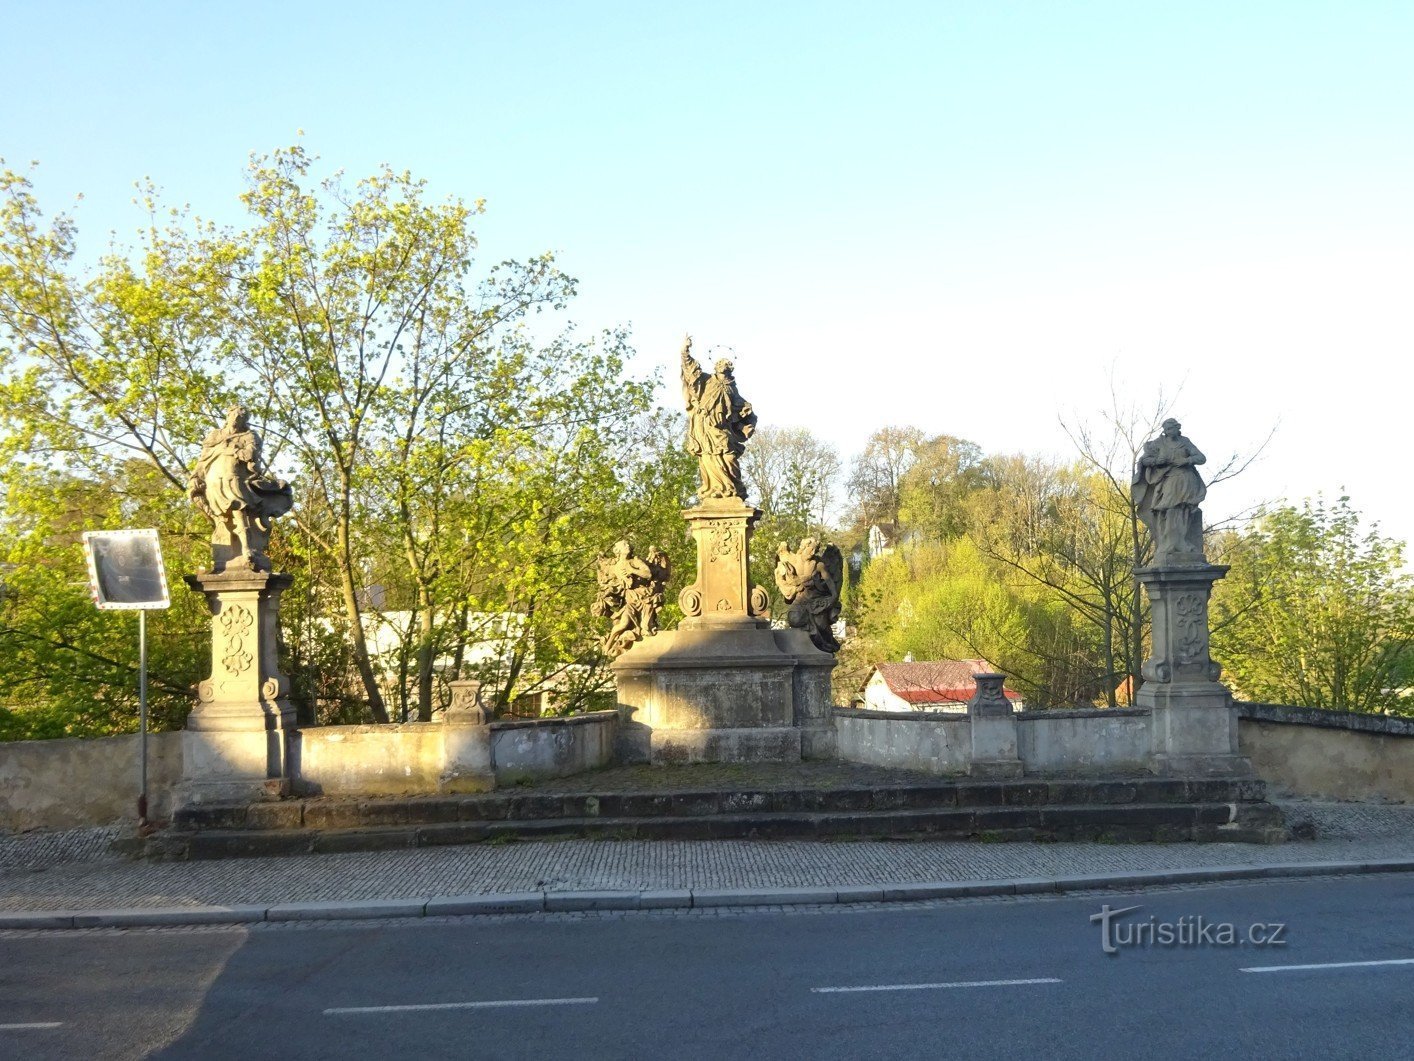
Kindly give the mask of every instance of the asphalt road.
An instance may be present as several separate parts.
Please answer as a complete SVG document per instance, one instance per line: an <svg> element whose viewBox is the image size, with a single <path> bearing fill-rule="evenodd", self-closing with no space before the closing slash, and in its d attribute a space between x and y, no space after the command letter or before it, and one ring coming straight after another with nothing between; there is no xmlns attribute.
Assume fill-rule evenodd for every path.
<svg viewBox="0 0 1414 1061"><path fill-rule="evenodd" d="M1144 1058L1414 1058L1408 1000L1414 992L1414 876L1387 876L1070 897L824 911L587 915L280 927L0 934L0 1057L9 1058L598 1058ZM1194 946L1121 946L1135 925L1197 934L1201 915L1215 942ZM1253 924L1283 925L1284 946L1219 945L1223 922L1245 937ZM1113 919L1114 955L1102 953L1102 926L1089 920L1104 906L1141 908Z"/></svg>

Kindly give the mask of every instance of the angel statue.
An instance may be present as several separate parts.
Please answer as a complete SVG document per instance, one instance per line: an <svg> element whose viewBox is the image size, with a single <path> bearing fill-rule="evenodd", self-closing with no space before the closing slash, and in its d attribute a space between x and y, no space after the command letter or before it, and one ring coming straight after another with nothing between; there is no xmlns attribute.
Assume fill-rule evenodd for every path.
<svg viewBox="0 0 1414 1061"><path fill-rule="evenodd" d="M683 392L688 411L687 451L698 459L700 482L699 499L734 497L744 499L746 494L739 463L746 442L756 430L757 418L750 404L743 400L736 386L733 363L726 359L716 361L713 375L707 375L691 355L692 338L687 336L681 350L681 373Z"/></svg>
<svg viewBox="0 0 1414 1061"><path fill-rule="evenodd" d="M612 619L612 628L600 643L604 653L613 656L620 655L634 644L658 632L657 616L662 607L671 571L668 556L656 546L649 549L646 560L636 557L628 540L621 540L613 547L613 556L598 559L598 594L590 610L595 617Z"/></svg>
<svg viewBox="0 0 1414 1061"><path fill-rule="evenodd" d="M786 542L779 543L775 577L777 586L789 606L787 621L790 627L806 631L814 645L822 651L834 653L841 648L833 633L833 627L841 612L840 596L843 583L843 557L838 547L832 544L821 545L815 537L802 538L799 549L792 552Z"/></svg>
<svg viewBox="0 0 1414 1061"><path fill-rule="evenodd" d="M244 567L250 570L270 570L270 561L266 555L272 519L288 512L292 506L292 490L287 482L267 476L262 467L260 436L249 426L249 413L243 406L229 409L224 426L208 432L188 483L188 495L195 507L214 522L212 538L214 569L217 573L230 567Z"/></svg>

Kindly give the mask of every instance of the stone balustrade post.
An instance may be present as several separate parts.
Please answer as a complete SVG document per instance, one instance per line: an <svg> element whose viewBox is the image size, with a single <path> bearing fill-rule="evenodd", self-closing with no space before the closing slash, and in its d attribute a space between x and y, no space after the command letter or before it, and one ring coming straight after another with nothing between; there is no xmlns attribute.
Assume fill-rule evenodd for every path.
<svg viewBox="0 0 1414 1061"><path fill-rule="evenodd" d="M974 674L976 690L967 707L971 731L970 775L985 778L1015 778L1023 775L1023 765L1018 756L1017 727L1014 710L1004 691L1005 674L985 672Z"/></svg>
<svg viewBox="0 0 1414 1061"><path fill-rule="evenodd" d="M451 793L482 792L494 790L495 782L491 729L488 714L480 698L481 682L473 680L459 680L451 683L452 701L443 716L445 763L439 786L441 791Z"/></svg>

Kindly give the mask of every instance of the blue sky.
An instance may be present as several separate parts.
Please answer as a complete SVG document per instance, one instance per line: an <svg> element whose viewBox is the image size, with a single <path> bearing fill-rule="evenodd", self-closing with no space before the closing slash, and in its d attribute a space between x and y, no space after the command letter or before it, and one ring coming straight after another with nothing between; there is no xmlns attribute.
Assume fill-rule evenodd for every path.
<svg viewBox="0 0 1414 1061"><path fill-rule="evenodd" d="M39 192L52 209L86 193L77 216L91 248L140 226L131 183L147 174L201 215L235 222L245 158L295 140L357 177L385 161L425 177L436 192L488 200L480 234L491 259L554 249L582 287L572 315L589 329L631 323L644 367L672 366L681 332L735 351L742 389L768 424L805 424L850 454L876 426L902 422L970 438L992 451L1069 452L1060 420L1093 419L1110 404L1110 381L1146 407L1164 390L1191 438L1215 460L1277 434L1257 467L1213 493L1210 516L1269 498L1347 491L1390 534L1414 539L1414 491L1402 487L1414 317L1414 6L1407 3L738 3L698 4L12 3L0 52L0 153L13 165L40 161Z"/></svg>

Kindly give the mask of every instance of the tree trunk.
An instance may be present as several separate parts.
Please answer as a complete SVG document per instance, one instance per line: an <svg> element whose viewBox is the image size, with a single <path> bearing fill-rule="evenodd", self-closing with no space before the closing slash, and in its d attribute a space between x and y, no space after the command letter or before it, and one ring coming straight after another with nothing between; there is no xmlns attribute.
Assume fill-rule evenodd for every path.
<svg viewBox="0 0 1414 1061"><path fill-rule="evenodd" d="M350 635L356 667L362 682L370 711L376 723L386 724L390 721L384 700L371 664L365 635L361 622L361 611L358 601L353 571L347 513L341 515L338 531L339 547L337 562L346 617L350 626Z"/></svg>
<svg viewBox="0 0 1414 1061"><path fill-rule="evenodd" d="M418 722L430 722L432 714L434 680L435 626L431 597L424 587L420 587L419 592L421 606L419 619L420 633L417 654L418 682Z"/></svg>

